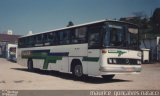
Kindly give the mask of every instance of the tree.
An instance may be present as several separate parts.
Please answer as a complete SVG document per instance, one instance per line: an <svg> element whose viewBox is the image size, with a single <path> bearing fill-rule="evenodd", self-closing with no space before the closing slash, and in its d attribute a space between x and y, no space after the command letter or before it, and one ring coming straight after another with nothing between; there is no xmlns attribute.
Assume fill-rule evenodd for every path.
<svg viewBox="0 0 160 96"><path fill-rule="evenodd" d="M152 29L153 29L150 23L150 18L147 17L144 12L134 12L133 15L135 15L131 17L121 18L120 21L123 21L132 23L138 25L138 26L140 30L140 38L143 39L141 38L153 37L151 36L153 32Z"/></svg>
<svg viewBox="0 0 160 96"><path fill-rule="evenodd" d="M156 8L154 12L152 18L151 16L151 20L154 32L158 34L159 32L160 34L160 8Z"/></svg>
<svg viewBox="0 0 160 96"><path fill-rule="evenodd" d="M139 13L139 15L131 17L123 18L120 19L120 21L123 21L132 23L138 25L140 29L147 29L149 26L149 19L146 17L139 16L141 15ZM137 14L138 14L138 13L137 12Z"/></svg>
<svg viewBox="0 0 160 96"><path fill-rule="evenodd" d="M71 21L69 21L67 27L73 26L75 24Z"/></svg>

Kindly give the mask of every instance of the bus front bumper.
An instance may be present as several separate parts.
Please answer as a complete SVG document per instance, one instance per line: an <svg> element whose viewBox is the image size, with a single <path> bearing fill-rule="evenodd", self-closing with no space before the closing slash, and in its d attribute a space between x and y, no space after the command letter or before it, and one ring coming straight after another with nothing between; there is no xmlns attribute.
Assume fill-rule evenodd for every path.
<svg viewBox="0 0 160 96"><path fill-rule="evenodd" d="M141 72L141 67L100 67L99 71L101 72L112 73L134 73L135 72L136 73Z"/></svg>

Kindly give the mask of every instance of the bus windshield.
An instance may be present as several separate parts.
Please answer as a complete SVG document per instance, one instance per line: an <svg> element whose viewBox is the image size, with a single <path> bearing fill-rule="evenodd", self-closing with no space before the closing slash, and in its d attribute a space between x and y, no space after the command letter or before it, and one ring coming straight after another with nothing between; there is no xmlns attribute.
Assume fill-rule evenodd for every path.
<svg viewBox="0 0 160 96"><path fill-rule="evenodd" d="M108 25L107 29L104 36L103 43L104 47L111 47L122 48L137 49L138 47L138 28L130 27L131 26L117 25Z"/></svg>
<svg viewBox="0 0 160 96"><path fill-rule="evenodd" d="M131 48L136 49L138 48L138 28L132 28L134 27L130 28L132 27L128 28L127 32L128 30L127 34L128 32L127 36L127 40L128 46L131 50Z"/></svg>

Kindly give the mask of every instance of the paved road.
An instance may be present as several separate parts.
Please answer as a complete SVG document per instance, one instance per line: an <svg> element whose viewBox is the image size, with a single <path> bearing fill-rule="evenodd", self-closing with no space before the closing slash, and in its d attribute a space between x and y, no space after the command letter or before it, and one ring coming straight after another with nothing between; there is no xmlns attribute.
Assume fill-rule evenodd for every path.
<svg viewBox="0 0 160 96"><path fill-rule="evenodd" d="M109 81L106 81L101 78L97 77L89 77L86 79L81 81L77 80L74 80L70 74L65 74L53 72L52 73L50 72L39 71L35 72L28 72L25 67L21 66L16 63L13 63L1 58L0 59L0 89L19 90L93 90L118 90L123 89L128 90L126 89L135 90L143 90L147 89L151 90L155 89L160 90L160 64L146 64L142 66L143 68L141 74L127 75L116 75L113 80Z"/></svg>

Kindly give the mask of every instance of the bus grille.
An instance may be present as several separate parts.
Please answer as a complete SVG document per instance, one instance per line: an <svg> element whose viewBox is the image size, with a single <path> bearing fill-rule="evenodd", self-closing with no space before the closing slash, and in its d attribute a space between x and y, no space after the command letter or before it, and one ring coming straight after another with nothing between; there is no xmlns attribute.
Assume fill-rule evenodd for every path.
<svg viewBox="0 0 160 96"><path fill-rule="evenodd" d="M124 58L108 58L108 64L115 64L128 65L137 65L141 64L141 60L140 59L136 59Z"/></svg>

